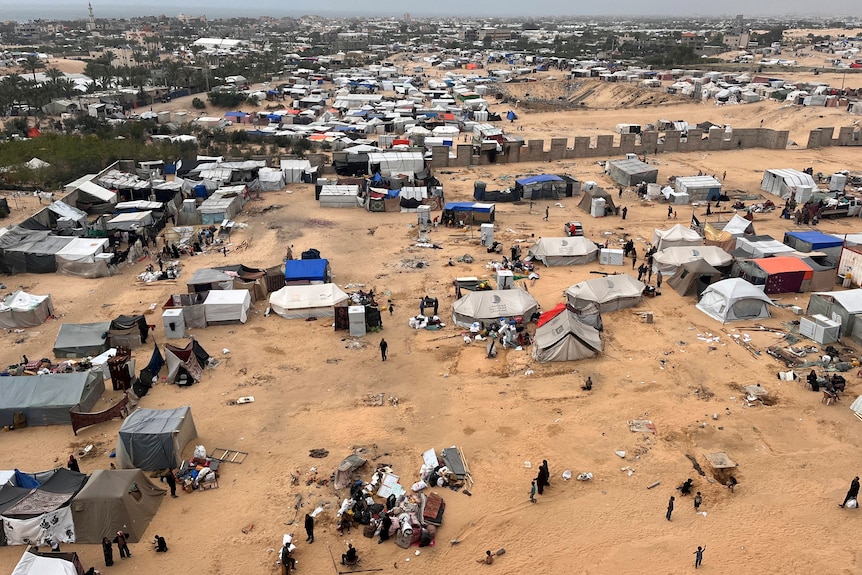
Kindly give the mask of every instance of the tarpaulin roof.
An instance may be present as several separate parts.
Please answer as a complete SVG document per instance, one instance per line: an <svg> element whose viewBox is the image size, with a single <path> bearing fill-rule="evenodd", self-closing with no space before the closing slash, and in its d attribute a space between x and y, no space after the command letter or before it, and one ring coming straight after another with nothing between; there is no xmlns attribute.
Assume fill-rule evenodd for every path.
<svg viewBox="0 0 862 575"><path fill-rule="evenodd" d="M196 430L189 405L180 408L162 410L139 408L126 418L118 432L117 451L118 466L124 469L136 467L145 470L157 470L177 466L182 457L182 451L186 444L197 436Z"/></svg>
<svg viewBox="0 0 862 575"><path fill-rule="evenodd" d="M826 248L843 246L843 240L831 235L816 231L796 231L792 232L786 232L785 236L790 236L811 244L813 250L817 250Z"/></svg>
<svg viewBox="0 0 862 575"><path fill-rule="evenodd" d="M812 295L824 296L829 297L839 304L850 314L862 314L862 288L858 289L826 292L817 292Z"/></svg>
<svg viewBox="0 0 862 575"><path fill-rule="evenodd" d="M774 274L796 272L808 272L812 271L810 267L799 258L793 257L769 257L749 260L755 263L765 272L770 275Z"/></svg>
<svg viewBox="0 0 862 575"><path fill-rule="evenodd" d="M289 260L285 262L285 280L289 282L294 281L320 281L322 282L326 280L326 274L329 263L327 259L308 259L304 260Z"/></svg>
<svg viewBox="0 0 862 575"><path fill-rule="evenodd" d="M516 183L522 185L527 185L536 183L553 182L560 182L565 181L560 177L555 175L547 174L540 175L531 176L515 180Z"/></svg>
<svg viewBox="0 0 862 575"><path fill-rule="evenodd" d="M28 426L71 424L69 410L79 404L82 411L89 411L104 392L104 383L100 370L89 371L39 376L13 376L4 378L0 391L0 425L12 425L14 412L24 412Z"/></svg>
<svg viewBox="0 0 862 575"><path fill-rule="evenodd" d="M110 321L84 324L61 324L53 349L55 357L82 357L98 355L106 350L106 337L110 327Z"/></svg>

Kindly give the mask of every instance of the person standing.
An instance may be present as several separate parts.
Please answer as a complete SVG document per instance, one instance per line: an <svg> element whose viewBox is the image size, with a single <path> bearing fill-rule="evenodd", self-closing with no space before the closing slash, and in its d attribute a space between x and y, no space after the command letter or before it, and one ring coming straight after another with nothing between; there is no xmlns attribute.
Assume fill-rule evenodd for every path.
<svg viewBox="0 0 862 575"><path fill-rule="evenodd" d="M545 215L543 219L545 221L549 221L549 208L550 207L546 206Z"/></svg>
<svg viewBox="0 0 862 575"><path fill-rule="evenodd" d="M77 460L72 453L70 454L69 459L67 463L67 467L68 469L77 473L80 473L80 468Z"/></svg>
<svg viewBox="0 0 862 575"><path fill-rule="evenodd" d="M661 288L662 283L663 279L663 275L661 271L659 269L656 274L656 286L657 290L660 290Z"/></svg>
<svg viewBox="0 0 862 575"><path fill-rule="evenodd" d="M693 553L696 555L695 564L695 568L699 568L702 562L703 556L703 551L705 551L705 546L701 547L702 546L698 546L696 551Z"/></svg>
<svg viewBox="0 0 862 575"><path fill-rule="evenodd" d="M638 281L642 281L643 277L646 272L647 267L643 262L638 268Z"/></svg>
<svg viewBox="0 0 862 575"><path fill-rule="evenodd" d="M632 265L632 269L635 269L637 261L637 253L636 248L632 247L631 251Z"/></svg>
<svg viewBox="0 0 862 575"><path fill-rule="evenodd" d="M622 220L625 220L627 216L628 210L628 208L627 207L623 207L621 212Z"/></svg>
<svg viewBox="0 0 862 575"><path fill-rule="evenodd" d="M542 495L546 486L549 486L549 472L547 467L547 463L545 460L539 468L538 474L535 480L538 494Z"/></svg>
<svg viewBox="0 0 862 575"><path fill-rule="evenodd" d="M314 543L314 518L309 514L305 515L304 525L307 535L306 541L309 543Z"/></svg>
<svg viewBox="0 0 862 575"><path fill-rule="evenodd" d="M857 499L859 493L860 487L860 481L857 475L852 481L849 489L847 493L843 502L838 506L844 508L848 501L852 499Z"/></svg>
<svg viewBox="0 0 862 575"><path fill-rule="evenodd" d="M536 480L533 480L531 483L530 500L533 504L537 502L535 496L537 491Z"/></svg>
<svg viewBox="0 0 862 575"><path fill-rule="evenodd" d="M103 537L102 542L102 548L104 557L105 565L107 566L111 566L114 564L113 559L113 549L111 541L107 537Z"/></svg>
<svg viewBox="0 0 862 575"><path fill-rule="evenodd" d="M176 477L173 468L170 468L165 478L170 490L170 496L173 498L177 498L176 491Z"/></svg>
<svg viewBox="0 0 862 575"><path fill-rule="evenodd" d="M651 281L652 275L652 265L648 264L646 267L647 280L646 282L648 285Z"/></svg>
<svg viewBox="0 0 862 575"><path fill-rule="evenodd" d="M667 217L669 220L672 216L673 212L673 207L669 205L667 211Z"/></svg>
<svg viewBox="0 0 862 575"><path fill-rule="evenodd" d="M381 341L379 345L382 359L385 362L387 358L388 346L388 344L385 339L381 339Z"/></svg>
<svg viewBox="0 0 862 575"><path fill-rule="evenodd" d="M127 542L127 535L122 531L118 531L115 540L117 544L121 560L127 557L131 558L131 554L128 547Z"/></svg>
<svg viewBox="0 0 862 575"><path fill-rule="evenodd" d="M389 314L390 312L390 317L393 315L394 311L394 304L390 302L388 308Z"/></svg>
<svg viewBox="0 0 862 575"><path fill-rule="evenodd" d="M620 187L618 189L618 198L622 198L623 194L623 189L624 188Z"/></svg>
<svg viewBox="0 0 862 575"><path fill-rule="evenodd" d="M668 503L666 514L666 519L667 521L671 521L671 519L672 513L674 509L674 505L675 497L671 496Z"/></svg>
<svg viewBox="0 0 862 575"><path fill-rule="evenodd" d="M694 499L694 508L696 512L698 512L700 505L701 507L702 501L702 496L701 492L697 491L695 496Z"/></svg>

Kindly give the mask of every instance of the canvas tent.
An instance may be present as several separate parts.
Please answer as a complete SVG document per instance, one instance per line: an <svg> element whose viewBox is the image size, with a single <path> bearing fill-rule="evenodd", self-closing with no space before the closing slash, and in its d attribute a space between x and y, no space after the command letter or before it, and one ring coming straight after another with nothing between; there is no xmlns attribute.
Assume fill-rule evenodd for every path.
<svg viewBox="0 0 862 575"><path fill-rule="evenodd" d="M251 306L251 296L249 291L244 289L237 290L211 290L203 304L207 325L226 323L245 323L248 318L248 313Z"/></svg>
<svg viewBox="0 0 862 575"><path fill-rule="evenodd" d="M302 259L300 260L289 260L285 261L285 285L296 285L319 284L331 282L331 269L328 259Z"/></svg>
<svg viewBox="0 0 862 575"><path fill-rule="evenodd" d="M810 298L806 313L810 315L820 314L841 324L840 332L843 337L849 335L858 345L862 340L862 321L857 321L862 314L862 289L851 289L853 290L832 291L813 293Z"/></svg>
<svg viewBox="0 0 862 575"><path fill-rule="evenodd" d="M188 293L204 292L214 290L227 290L233 288L233 278L223 271L209 268L201 268L196 270L187 283L187 287Z"/></svg>
<svg viewBox="0 0 862 575"><path fill-rule="evenodd" d="M302 183L306 173L311 173L312 167L309 160L293 159L280 159L280 167L283 173L284 183Z"/></svg>
<svg viewBox="0 0 862 575"><path fill-rule="evenodd" d="M197 434L190 407L189 406L163 410L139 408L126 418L119 430L116 450L117 466L121 469L137 468L149 471L178 467L182 458L182 452L187 443L196 438Z"/></svg>
<svg viewBox="0 0 862 575"><path fill-rule="evenodd" d="M704 245L719 247L728 252L733 251L736 247L736 238L748 234L754 235L754 227L752 222L735 213L729 222L723 222L705 223L703 227L704 241Z"/></svg>
<svg viewBox="0 0 862 575"><path fill-rule="evenodd" d="M844 244L843 239L817 231L794 231L785 233L783 243L797 251L806 253L811 252L823 252L831 261L836 262L839 260L841 251Z"/></svg>
<svg viewBox="0 0 862 575"><path fill-rule="evenodd" d="M110 347L123 347L131 350L139 347L148 340L149 332L149 327L145 316L141 315L121 315L111 321L109 333Z"/></svg>
<svg viewBox="0 0 862 575"><path fill-rule="evenodd" d="M793 199L800 204L804 204L817 189L817 185L812 176L806 173L793 169L766 169L764 173L762 180L760 189L778 196L783 199Z"/></svg>
<svg viewBox="0 0 862 575"><path fill-rule="evenodd" d="M71 506L76 532L76 542L86 544L100 544L103 537L113 538L119 530L129 534L129 542L137 542L142 539L150 522L155 515L166 493L164 489L153 484L141 469L99 469L94 471L88 482L72 501Z"/></svg>
<svg viewBox="0 0 862 575"><path fill-rule="evenodd" d="M110 257L105 257L109 242L108 238L75 238L55 254L57 272L66 275L88 278L109 277L111 273L109 266Z"/></svg>
<svg viewBox="0 0 862 575"><path fill-rule="evenodd" d="M201 380L203 370L206 366L210 356L195 339L190 339L184 347L177 346L165 343L165 363L167 367L166 382L171 383L176 383L180 385L190 385Z"/></svg>
<svg viewBox="0 0 862 575"><path fill-rule="evenodd" d="M567 196L568 182L558 175L542 174L521 178L516 180L515 184L516 195L527 200L552 199L560 199Z"/></svg>
<svg viewBox="0 0 862 575"><path fill-rule="evenodd" d="M680 224L677 224L666 230L654 229L652 244L660 251L669 247L686 246L703 246L703 238L695 231Z"/></svg>
<svg viewBox="0 0 862 575"><path fill-rule="evenodd" d="M334 284L326 283L324 284L296 285L287 285L270 295L269 302L272 311L278 315L287 319L298 319L334 317L336 307L348 306L349 296Z"/></svg>
<svg viewBox="0 0 862 575"><path fill-rule="evenodd" d="M604 199L606 208L606 214L612 214L616 212L616 207L610 194L598 187L594 187L585 190L578 205L580 209L587 213L591 213L592 204L593 200L599 198Z"/></svg>
<svg viewBox="0 0 862 575"><path fill-rule="evenodd" d="M757 286L764 286L764 292L768 294L800 292L804 279L813 273L811 269L800 257L775 257L740 260L735 264L733 274L744 279Z"/></svg>
<svg viewBox="0 0 862 575"><path fill-rule="evenodd" d="M677 193L686 194L689 202L701 202L718 200L721 196L722 186L721 182L712 176L691 176L689 177L679 177L675 179L674 186Z"/></svg>
<svg viewBox="0 0 862 575"><path fill-rule="evenodd" d="M61 324L53 349L54 356L58 358L79 358L91 356L97 356L107 350L107 337L111 321L82 324Z"/></svg>
<svg viewBox="0 0 862 575"><path fill-rule="evenodd" d="M770 317L769 306L772 302L761 289L740 278L729 278L712 284L704 291L701 298L696 307L704 313L722 323L743 320L750 320Z"/></svg>
<svg viewBox="0 0 862 575"><path fill-rule="evenodd" d="M258 183L260 191L279 191L284 188L285 184L283 172L281 169L263 167L259 169L258 176Z"/></svg>
<svg viewBox="0 0 862 575"><path fill-rule="evenodd" d="M598 329L581 322L576 314L564 308L536 329L531 356L539 362L579 360L592 357L603 350Z"/></svg>
<svg viewBox="0 0 862 575"><path fill-rule="evenodd" d="M54 314L54 309L51 295L36 295L27 293L22 290L17 290L6 297L0 304L0 328L11 329L34 327L41 325L46 319Z"/></svg>
<svg viewBox="0 0 862 575"><path fill-rule="evenodd" d="M538 302L526 291L519 289L512 289L508 290L491 290L470 292L453 303L453 319L457 325L468 328L475 322L485 322L496 321L502 318L509 318L520 316L528 320L538 308Z"/></svg>
<svg viewBox="0 0 862 575"><path fill-rule="evenodd" d="M594 242L582 236L576 237L542 237L529 250L529 255L535 260L541 261L546 267L584 264L596 260L598 253L598 248Z"/></svg>
<svg viewBox="0 0 862 575"><path fill-rule="evenodd" d="M576 308L591 304L597 304L602 313L619 310L637 305L641 300L645 284L626 274L617 274L583 281L573 285L565 290L566 297L570 305Z"/></svg>
<svg viewBox="0 0 862 575"><path fill-rule="evenodd" d="M658 174L658 169L653 167L648 164L636 159L623 159L621 160L612 160L607 163L607 173L616 183L622 186L633 186L642 182L651 183L656 183Z"/></svg>
<svg viewBox="0 0 862 575"><path fill-rule="evenodd" d="M661 271L666 279L676 274L678 270L683 264L698 261L705 261L711 268L729 266L733 260L732 256L721 248L714 246L676 246L666 248L654 254L654 271Z"/></svg>
<svg viewBox="0 0 862 575"><path fill-rule="evenodd" d="M14 413L23 412L28 426L60 425L71 424L69 409L78 406L81 411L90 411L104 392L104 381L100 370L87 371L37 376L12 376L4 378L0 387L0 426L12 426Z"/></svg>
<svg viewBox="0 0 862 575"><path fill-rule="evenodd" d="M132 231L152 225L153 223L152 211L148 210L144 211L122 213L115 216L106 223L106 227L109 231L113 230Z"/></svg>
<svg viewBox="0 0 862 575"><path fill-rule="evenodd" d="M704 259L697 259L681 263L676 270L674 275L667 280L667 284L676 290L680 295L685 296L694 294L699 297L710 283L722 274Z"/></svg>
<svg viewBox="0 0 862 575"><path fill-rule="evenodd" d="M43 556L27 551L26 551L18 562L13 570L11 575L80 575L74 563L60 557L48 556Z"/></svg>

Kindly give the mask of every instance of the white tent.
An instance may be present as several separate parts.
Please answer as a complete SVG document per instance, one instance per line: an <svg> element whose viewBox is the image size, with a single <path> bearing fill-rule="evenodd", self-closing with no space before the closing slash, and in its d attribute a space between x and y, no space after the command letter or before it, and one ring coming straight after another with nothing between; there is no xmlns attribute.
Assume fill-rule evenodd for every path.
<svg viewBox="0 0 862 575"><path fill-rule="evenodd" d="M26 327L34 327L40 325L55 312L50 294L46 295L36 295L27 293L22 290L18 290L5 298L0 304L0 328L7 329L14 329Z"/></svg>
<svg viewBox="0 0 862 575"><path fill-rule="evenodd" d="M720 196L722 188L721 182L712 176L691 176L676 178L674 184L676 192L688 194L689 201L696 202L701 202L716 199Z"/></svg>
<svg viewBox="0 0 862 575"><path fill-rule="evenodd" d="M538 308L538 302L526 291L519 289L512 289L508 290L494 290L470 292L453 303L453 318L456 324L462 327L469 327L475 322L485 322L520 316L529 319Z"/></svg>
<svg viewBox="0 0 862 575"><path fill-rule="evenodd" d="M246 323L248 316L248 312L251 306L251 296L248 290L242 289L238 290L214 290L209 292L203 306L207 325L223 322L235 322Z"/></svg>
<svg viewBox="0 0 862 575"><path fill-rule="evenodd" d="M108 265L109 258L99 256L106 253L109 241L107 238L75 238L56 254L57 272L66 275L90 278L106 277L111 275Z"/></svg>
<svg viewBox="0 0 862 575"><path fill-rule="evenodd" d="M261 191L279 191L284 188L285 182L283 172L281 169L263 167L258 170L258 180Z"/></svg>
<svg viewBox="0 0 862 575"><path fill-rule="evenodd" d="M674 275L683 264L703 260L713 267L720 267L730 265L733 260L732 256L718 246L677 246L664 249L654 254L654 270L661 271L666 279Z"/></svg>
<svg viewBox="0 0 862 575"><path fill-rule="evenodd" d="M557 237L541 238L529 250L529 254L534 260L538 260L547 266L558 266L584 264L596 260L598 253L598 248L594 242L582 236L574 237Z"/></svg>
<svg viewBox="0 0 862 575"><path fill-rule="evenodd" d="M288 285L271 294L269 301L272 311L278 315L287 319L305 319L311 317L319 318L326 317L334 317L334 307L345 306L349 296L334 284L326 283L324 284L300 285Z"/></svg>
<svg viewBox="0 0 862 575"><path fill-rule="evenodd" d="M602 350L602 345L599 332L596 328L581 322L575 313L566 309L536 329L532 350L532 357L540 362L577 360L592 357Z"/></svg>
<svg viewBox="0 0 862 575"><path fill-rule="evenodd" d="M659 251L669 247L680 246L698 246L703 245L703 238L695 231L680 224L677 224L666 230L655 229L654 232L652 243Z"/></svg>
<svg viewBox="0 0 862 575"><path fill-rule="evenodd" d="M148 210L146 211L123 213L116 216L107 222L106 226L108 230L117 230L130 231L153 224L152 212Z"/></svg>
<svg viewBox="0 0 862 575"><path fill-rule="evenodd" d="M285 183L302 183L303 176L306 172L311 171L311 164L309 160L289 159L280 159L280 167L283 173Z"/></svg>
<svg viewBox="0 0 862 575"><path fill-rule="evenodd" d="M797 250L780 242L768 236L740 236L736 238L736 244L735 249L741 250L753 258L760 258L774 256L791 253Z"/></svg>
<svg viewBox="0 0 862 575"><path fill-rule="evenodd" d="M806 202L817 189L817 185L812 176L806 173L793 169L766 169L761 184L761 190L771 193L785 199L791 198L801 204Z"/></svg>
<svg viewBox="0 0 862 575"><path fill-rule="evenodd" d="M345 207L350 208L359 207L360 203L359 192L359 185L324 185L321 189L319 196L320 207L331 207L338 208Z"/></svg>
<svg viewBox="0 0 862 575"><path fill-rule="evenodd" d="M632 307L641 301L645 284L626 274L616 274L584 281L569 287L565 291L569 303L577 309L592 303L597 304L602 313Z"/></svg>
<svg viewBox="0 0 862 575"><path fill-rule="evenodd" d="M51 557L45 557L33 554L28 551L24 553L12 572L12 575L78 575L78 571L73 563L64 559Z"/></svg>
<svg viewBox="0 0 862 575"><path fill-rule="evenodd" d="M749 320L770 317L768 306L773 302L763 293L762 286L758 287L740 278L729 278L712 284L704 290L701 299L696 307L714 319L722 323L741 320Z"/></svg>
<svg viewBox="0 0 862 575"><path fill-rule="evenodd" d="M369 173L379 172L385 177L406 173L413 174L418 173L423 171L425 166L424 157L422 152L384 152L380 153L368 153Z"/></svg>
<svg viewBox="0 0 862 575"><path fill-rule="evenodd" d="M138 211L143 210L162 210L165 205L161 202L142 200L134 200L117 203L115 208L120 211L125 210L134 210Z"/></svg>

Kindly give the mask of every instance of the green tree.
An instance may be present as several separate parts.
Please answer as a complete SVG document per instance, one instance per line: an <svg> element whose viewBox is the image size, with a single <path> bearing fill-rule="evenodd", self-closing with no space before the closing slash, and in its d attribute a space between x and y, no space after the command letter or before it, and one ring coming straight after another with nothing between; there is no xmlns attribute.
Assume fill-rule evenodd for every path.
<svg viewBox="0 0 862 575"><path fill-rule="evenodd" d="M33 82L36 83L36 71L44 68L45 66L44 62L37 57L32 55L28 55L25 60L21 63L21 67L27 72L32 73L33 77Z"/></svg>

